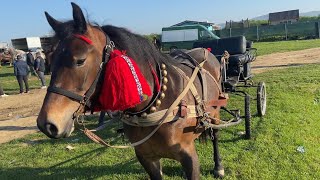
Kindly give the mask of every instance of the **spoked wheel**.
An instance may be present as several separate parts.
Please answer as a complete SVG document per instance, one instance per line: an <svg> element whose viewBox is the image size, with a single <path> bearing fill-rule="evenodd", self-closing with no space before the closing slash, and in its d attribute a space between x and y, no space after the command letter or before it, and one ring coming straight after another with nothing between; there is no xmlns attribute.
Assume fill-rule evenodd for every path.
<svg viewBox="0 0 320 180"><path fill-rule="evenodd" d="M266 87L264 82L259 82L257 90L257 112L259 117L261 117L265 115L266 113L267 100L266 97Z"/></svg>
<svg viewBox="0 0 320 180"><path fill-rule="evenodd" d="M247 139L251 139L251 119L250 104L250 96L246 94L245 97L245 133L246 131L245 138Z"/></svg>

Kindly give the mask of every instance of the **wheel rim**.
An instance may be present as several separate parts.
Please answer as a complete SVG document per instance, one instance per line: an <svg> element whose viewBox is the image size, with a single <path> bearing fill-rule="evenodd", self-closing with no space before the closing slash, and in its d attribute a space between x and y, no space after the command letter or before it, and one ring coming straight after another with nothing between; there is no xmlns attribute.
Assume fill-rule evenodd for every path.
<svg viewBox="0 0 320 180"><path fill-rule="evenodd" d="M264 82L260 82L258 86L257 98L258 108L258 114L261 116L265 115L266 111L267 102L266 102L267 100L266 95L267 97L266 92L265 84Z"/></svg>
<svg viewBox="0 0 320 180"><path fill-rule="evenodd" d="M265 85L263 84L261 92L261 109L262 115L265 115L266 109L266 92Z"/></svg>

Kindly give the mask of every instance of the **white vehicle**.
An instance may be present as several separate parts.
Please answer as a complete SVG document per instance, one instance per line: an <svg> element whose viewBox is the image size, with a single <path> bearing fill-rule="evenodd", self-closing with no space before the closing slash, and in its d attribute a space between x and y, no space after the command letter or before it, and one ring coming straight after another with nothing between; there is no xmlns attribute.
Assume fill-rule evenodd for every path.
<svg viewBox="0 0 320 180"><path fill-rule="evenodd" d="M23 38L13 39L11 40L12 44L15 49L19 49L24 51L28 51L30 49L36 50L37 49L42 49L40 38L41 37L25 37L27 38Z"/></svg>
<svg viewBox="0 0 320 180"><path fill-rule="evenodd" d="M220 38L207 28L205 26L196 24L198 25L173 26L164 28L162 28L161 42L162 48L163 51L167 51L169 50L171 51L175 49L190 49L193 47L193 43L199 41L209 40L214 39L220 39Z"/></svg>

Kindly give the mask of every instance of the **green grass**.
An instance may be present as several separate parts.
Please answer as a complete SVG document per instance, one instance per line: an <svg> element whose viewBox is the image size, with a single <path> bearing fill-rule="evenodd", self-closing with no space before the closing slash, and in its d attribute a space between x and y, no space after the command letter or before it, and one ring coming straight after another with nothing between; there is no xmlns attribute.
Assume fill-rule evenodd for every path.
<svg viewBox="0 0 320 180"><path fill-rule="evenodd" d="M320 47L320 39L317 39L313 40L296 40L288 41L268 42L257 42L253 43L253 47L257 48L258 50L258 55L263 55L275 53L280 52L284 52L300 50L314 48Z"/></svg>
<svg viewBox="0 0 320 180"><path fill-rule="evenodd" d="M10 95L11 94L18 94L19 92L19 87L18 82L15 76L14 75L14 71L12 65L11 67L7 65L5 66L1 66L0 69L0 81L2 88L3 88L5 93ZM36 76L32 75L29 79L28 81L29 87L31 90L34 89L38 89L41 87L41 83L40 80L38 80ZM46 75L46 82L48 85L50 77ZM25 87L24 85L24 89L25 91Z"/></svg>
<svg viewBox="0 0 320 180"><path fill-rule="evenodd" d="M244 124L222 130L220 136L220 150L226 175L225 179L307 179L320 179L320 150L319 146L320 138L320 125L319 121L320 103L320 65L308 65L272 71L257 75L254 82L265 81L267 86L268 102L267 114L264 118L252 117L252 140L246 140L238 135L238 131L244 131ZM0 145L0 179L131 179L146 179L147 175L135 157L133 149L120 149L104 148L90 141L78 130L71 137L61 140L50 140L42 134L38 133ZM210 142L204 144L197 143L197 151L200 159L201 169L201 179L212 179L213 164L212 159L212 146ZM162 160L164 178L177 180L183 179L183 172L179 164L171 160ZM102 137L119 144L123 143L121 136L112 138L115 134L115 125L99 133ZM232 107L242 107L243 100L232 95L230 101ZM97 123L97 118L89 118L88 123L92 126ZM300 153L296 150L298 146L302 146L306 149L305 153ZM64 148L69 144L76 148L70 152ZM251 108L253 114L255 111L255 104L253 100ZM255 95L255 89L251 89L250 94Z"/></svg>

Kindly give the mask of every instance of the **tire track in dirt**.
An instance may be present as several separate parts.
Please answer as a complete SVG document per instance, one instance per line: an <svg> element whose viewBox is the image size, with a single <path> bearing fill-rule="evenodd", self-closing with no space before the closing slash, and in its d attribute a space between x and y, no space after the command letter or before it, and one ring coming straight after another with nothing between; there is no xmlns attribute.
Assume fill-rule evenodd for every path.
<svg viewBox="0 0 320 180"><path fill-rule="evenodd" d="M284 68L295 66L299 66L303 64L313 64L320 63L320 48L314 48L310 49L295 51L280 53L276 53L257 57L257 59L253 62L252 63L252 72L255 73L259 73L275 69Z"/></svg>

